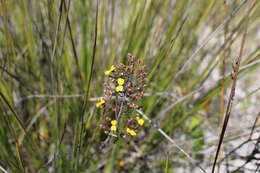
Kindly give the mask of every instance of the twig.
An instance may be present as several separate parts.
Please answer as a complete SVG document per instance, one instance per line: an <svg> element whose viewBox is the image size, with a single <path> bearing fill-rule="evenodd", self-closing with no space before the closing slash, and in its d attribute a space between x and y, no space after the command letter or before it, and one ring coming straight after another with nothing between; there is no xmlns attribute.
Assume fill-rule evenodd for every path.
<svg viewBox="0 0 260 173"><path fill-rule="evenodd" d="M244 164L243 164L233 171L232 172L236 173L237 171L244 167L246 167L244 166L250 162L250 161L255 159L258 160L257 158L253 157L252 158L252 154L254 156L254 154L260 153L258 151L259 146L258 145L260 139L260 135L259 134L258 140L256 144L254 149L250 155L245 158L247 158Z"/></svg>
<svg viewBox="0 0 260 173"><path fill-rule="evenodd" d="M257 141L259 139L247 139L247 140L243 142L237 146L231 151L227 154L226 155L223 159L218 162L219 163L220 163L226 159L233 153L235 152L240 148L246 144L253 141Z"/></svg>
<svg viewBox="0 0 260 173"><path fill-rule="evenodd" d="M162 135L177 148L188 158L191 162L192 163L196 166L199 167L202 172L206 173L206 170L202 168L199 164L197 164L195 160L186 152L177 144L176 143L172 138L168 135L159 127L155 124L153 122L147 115L140 110L136 109L136 113L137 112L143 116L147 121L148 119L148 122L152 124L153 127L157 129L158 132Z"/></svg>
<svg viewBox="0 0 260 173"><path fill-rule="evenodd" d="M258 114L255 120L252 128L251 131L249 138L250 139L252 139L252 136L254 131L257 124L258 119L260 116L260 112L258 112Z"/></svg>
<svg viewBox="0 0 260 173"><path fill-rule="evenodd" d="M247 33L248 23L247 24L246 22L245 30L243 36L241 45L239 54L238 56L235 60L232 66L233 68L233 70L231 74L233 80L230 94L226 111L224 118L223 124L220 136L218 145L217 150L214 161L212 169L212 173L214 173L216 164L220 150L222 142L224 138L225 132L228 124L229 118L231 114L232 107L235 94L237 79L239 71L241 59L242 59L244 45L245 43ZM247 17L248 19L249 12L248 10ZM248 22L248 20L246 21Z"/></svg>
<svg viewBox="0 0 260 173"><path fill-rule="evenodd" d="M244 1L229 15L230 16L226 18L215 30L215 31L210 34L208 38L203 41L201 45L199 45L199 46L192 54L187 60L181 68L176 74L173 78L173 81L175 81L179 76L180 75L187 70L187 67L190 62L194 59L196 55L210 40L221 30L224 25L230 21L241 8L243 6L249 1L247 0Z"/></svg>
<svg viewBox="0 0 260 173"><path fill-rule="evenodd" d="M50 98L61 99L83 97L86 95L84 94L70 94L72 95L66 94L62 95L56 94L37 94L33 95L29 95L25 97L23 97L17 102L20 102L29 99L43 99ZM174 103L173 102L174 107L173 105L174 108L175 104L179 103L182 101L183 101L196 93L197 93L205 88L206 87L202 86L201 87L186 95L179 99ZM157 93L145 93L144 96L148 96L155 95L168 97L173 95L171 93L163 92L159 92ZM245 65L240 68L240 71L245 70L255 65L260 64L260 59L249 64ZM93 102L95 102L101 99L103 97L92 97L94 98L89 98L88 101ZM230 73L226 75L217 80L217 82L218 82L229 76L231 76L231 73ZM254 91L258 91L260 89L258 88Z"/></svg>
<svg viewBox="0 0 260 173"><path fill-rule="evenodd" d="M4 172L4 173L8 173L8 171L6 171L0 164L0 170Z"/></svg>
<svg viewBox="0 0 260 173"><path fill-rule="evenodd" d="M123 106L123 102L121 102L119 111L116 118L117 120L118 121L121 115Z"/></svg>
<svg viewBox="0 0 260 173"><path fill-rule="evenodd" d="M218 145L214 143L218 141L218 137L212 136L208 136L210 137L201 137L191 140L182 142L178 140L178 142L181 142L181 146L196 142L197 141L201 140L208 141L209 145L209 146L203 148L206 149L214 145ZM250 135L251 134L251 130L249 133L249 131L243 132L243 131L241 132L237 130L238 131L227 133L225 134L231 137L228 139L226 139L227 137L224 139L223 143L226 143L234 140L239 139L242 137L245 137ZM239 133L239 135L235 136L235 137L231 135ZM259 130L256 130L256 132L260 132L260 128ZM255 139L250 139L253 140L257 140Z"/></svg>
<svg viewBox="0 0 260 173"><path fill-rule="evenodd" d="M258 173L256 172L260 171L260 165L258 165L254 173Z"/></svg>
<svg viewBox="0 0 260 173"><path fill-rule="evenodd" d="M243 142L239 145L236 147L231 151L227 154L226 155L224 158L219 161L219 163L226 159L228 158L226 157L228 157L233 153L236 151L237 151L237 149L241 148L241 147L249 142L253 141L255 139L252 139L252 136L256 126L258 119L260 115L260 112L259 112L255 120L253 125L249 136L247 140ZM257 139L256 140L257 142Z"/></svg>
<svg viewBox="0 0 260 173"><path fill-rule="evenodd" d="M22 142L26 133L28 133L31 128L33 125L34 124L35 124L37 120L40 116L47 108L48 107L53 104L55 100L52 100L52 101L42 107L36 114L32 119L29 124L26 128L25 131L24 130L18 140L20 145L21 143L22 145Z"/></svg>
<svg viewBox="0 0 260 173"><path fill-rule="evenodd" d="M67 95L69 94L60 95L56 94L58 95L46 94L34 94L36 95L31 95L24 97L19 101L21 101L29 99L35 99L40 98L38 99L54 98L56 99L61 98L73 98L82 97L86 95L84 94L75 94ZM89 101L98 101L99 97L95 98L94 98L91 100Z"/></svg>
<svg viewBox="0 0 260 173"><path fill-rule="evenodd" d="M62 95L56 94L36 94L34 95L30 95L23 97L19 100L17 101L19 102L30 99L44 99L48 98L61 99L72 98L83 97L86 95L84 94L70 94L72 95L66 94ZM172 97L172 94L170 93L163 92L159 92L157 93L145 93L144 96L149 96L153 95L153 96L155 95L162 96L166 98ZM102 97L91 97L93 98L89 98L88 101L93 102L99 101ZM111 98L114 99L114 97ZM185 100L184 97L183 99ZM196 91L198 91L197 89ZM192 94L191 92L190 94Z"/></svg>
<svg viewBox="0 0 260 173"><path fill-rule="evenodd" d="M180 98L175 102L171 104L166 108L159 113L156 117L155 119L157 120L162 116L168 112L174 107L178 104L182 102L188 98L189 98L195 94L203 89L203 86L202 86L197 89L184 96Z"/></svg>

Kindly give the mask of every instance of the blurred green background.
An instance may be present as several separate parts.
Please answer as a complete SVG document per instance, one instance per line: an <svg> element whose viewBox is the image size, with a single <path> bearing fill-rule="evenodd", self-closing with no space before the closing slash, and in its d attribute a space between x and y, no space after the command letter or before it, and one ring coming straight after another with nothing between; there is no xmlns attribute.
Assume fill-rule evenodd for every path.
<svg viewBox="0 0 260 173"><path fill-rule="evenodd" d="M241 45L241 39L247 23L248 30L237 87L237 95L230 125L230 130L225 139L229 140L242 134L248 136L258 112L260 79L259 80L260 50L260 1L248 0L182 0L178 1L164 0L112 0L108 1L72 0L0 0L0 132L0 167L10 172L161 172L189 172L198 170L170 143L147 123L139 135L127 142L121 139L114 140L103 146L104 142L99 124L102 119L102 112L94 107L97 100L104 94L102 84L106 79L104 73L112 64L126 63L128 52L140 59L147 67L148 77L146 95L139 104L147 115L152 119L188 153L209 171L212 164L231 83L230 73L234 59L238 56ZM230 144L222 149L228 153L234 146ZM258 122L255 133L259 132Z"/></svg>

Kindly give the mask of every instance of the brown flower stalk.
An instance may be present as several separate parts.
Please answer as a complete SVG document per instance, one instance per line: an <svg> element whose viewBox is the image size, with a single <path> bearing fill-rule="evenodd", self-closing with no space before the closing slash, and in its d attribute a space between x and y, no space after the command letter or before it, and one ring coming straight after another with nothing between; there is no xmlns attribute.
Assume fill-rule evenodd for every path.
<svg viewBox="0 0 260 173"><path fill-rule="evenodd" d="M245 27L245 30L243 36L239 53L238 57L235 59L232 65L233 70L232 71L231 76L233 81L232 84L228 102L224 118L222 129L221 131L218 145L212 169L212 173L214 173L214 172L218 157L221 147L224 137L225 133L228 123L231 113L232 109L233 101L234 100L236 87L238 75L240 67L241 60L243 55L243 50L246 38L248 25L248 21L248 19ZM249 19L248 18L250 10L248 10L246 18ZM253 1L252 5L254 5L256 1Z"/></svg>

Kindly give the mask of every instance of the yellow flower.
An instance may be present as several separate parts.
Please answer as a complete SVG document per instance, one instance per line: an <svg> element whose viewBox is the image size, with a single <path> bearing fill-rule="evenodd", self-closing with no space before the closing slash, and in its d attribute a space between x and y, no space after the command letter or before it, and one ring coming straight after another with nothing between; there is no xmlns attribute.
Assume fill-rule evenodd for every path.
<svg viewBox="0 0 260 173"><path fill-rule="evenodd" d="M104 75L109 75L111 72L115 70L115 66L113 65L112 65L109 70L108 70L104 72L106 74Z"/></svg>
<svg viewBox="0 0 260 173"><path fill-rule="evenodd" d="M135 131L133 129L130 133L132 136L136 136L137 135Z"/></svg>
<svg viewBox="0 0 260 173"><path fill-rule="evenodd" d="M136 119L139 125L142 126L144 123L144 119L140 118L141 117L136 117Z"/></svg>
<svg viewBox="0 0 260 173"><path fill-rule="evenodd" d="M123 90L123 86L120 85L116 87L116 91L118 92L122 92Z"/></svg>
<svg viewBox="0 0 260 173"><path fill-rule="evenodd" d="M111 131L116 131L117 129L118 128L114 125L111 126Z"/></svg>
<svg viewBox="0 0 260 173"><path fill-rule="evenodd" d="M116 131L117 129L116 124L117 126L117 120L112 120L111 123L112 125L110 129L112 130L110 131Z"/></svg>
<svg viewBox="0 0 260 173"><path fill-rule="evenodd" d="M112 71L116 70L115 69L115 66L113 64L110 69Z"/></svg>
<svg viewBox="0 0 260 173"><path fill-rule="evenodd" d="M126 129L127 133L128 133L133 136L136 136L137 135L135 131L128 128Z"/></svg>
<svg viewBox="0 0 260 173"><path fill-rule="evenodd" d="M112 71L108 70L104 72L106 74L104 75L109 75L111 72Z"/></svg>
<svg viewBox="0 0 260 173"><path fill-rule="evenodd" d="M118 162L118 165L121 167L125 166L125 161L122 160Z"/></svg>
<svg viewBox="0 0 260 173"><path fill-rule="evenodd" d="M96 103L96 107L98 108L99 107L105 103L105 100L103 98L99 101L101 102Z"/></svg>
<svg viewBox="0 0 260 173"><path fill-rule="evenodd" d="M120 78L117 80L117 82L119 85L123 85L124 83L124 79Z"/></svg>
<svg viewBox="0 0 260 173"><path fill-rule="evenodd" d="M117 124L117 120L112 120L111 122L112 126L116 126Z"/></svg>

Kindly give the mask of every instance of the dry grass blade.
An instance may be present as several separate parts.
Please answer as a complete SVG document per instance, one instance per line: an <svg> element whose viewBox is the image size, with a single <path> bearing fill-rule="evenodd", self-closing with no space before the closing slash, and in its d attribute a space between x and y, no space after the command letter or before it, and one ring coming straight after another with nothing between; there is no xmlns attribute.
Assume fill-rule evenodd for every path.
<svg viewBox="0 0 260 173"><path fill-rule="evenodd" d="M220 136L216 154L215 157L212 169L212 173L214 173L218 157L220 151L221 145L223 141L226 129L228 124L229 118L231 114L233 102L235 94L237 79L239 71L240 65L241 60L243 55L243 50L247 34L248 23L248 19L247 21L242 39L242 41L239 54L237 58L234 61L232 66L233 68L233 70L231 74L232 80L233 80L227 106L225 114L222 128ZM249 12L248 10L247 14L247 18L248 18Z"/></svg>
<svg viewBox="0 0 260 173"><path fill-rule="evenodd" d="M0 164L0 170L4 172L2 173L8 173L7 169L6 171Z"/></svg>
<svg viewBox="0 0 260 173"><path fill-rule="evenodd" d="M29 95L24 97L19 100L19 102L29 99L45 99L52 98L59 99L63 99L83 97L86 95L82 93L80 94L65 94L61 95L55 94L41 94ZM158 114L161 116L160 114L164 114L168 112L169 109L171 109L179 103L192 96L202 90L205 89L204 86L203 86L180 98L175 102L168 106L170 107L166 109L162 111L164 112ZM260 59L258 60L257 60L241 67L240 70L245 70L260 63ZM168 95L162 92L157 92L159 93L145 93L144 96L148 96L146 97L153 95L163 96L167 95L168 98L169 93ZM102 97L92 97L94 98L89 98L88 101L93 102L99 101ZM222 77L217 81L220 81L226 78L227 77L231 76L231 72L223 77ZM256 91L251 93L253 94L260 89L259 88L255 90Z"/></svg>
<svg viewBox="0 0 260 173"><path fill-rule="evenodd" d="M199 168L202 172L206 173L206 170L199 165L187 152L183 149L168 135L159 127L155 124L153 122L147 115L140 110L136 110L136 112L137 112L143 116L147 121L148 119L148 122L152 124L153 127L157 129L158 132L162 135L174 146L180 151L189 159L191 163Z"/></svg>
<svg viewBox="0 0 260 173"><path fill-rule="evenodd" d="M233 150L226 154L227 155L218 162L219 163L220 163L226 159L233 153L235 152L244 145L254 140L258 140L256 139L252 139L252 136L254 131L257 124L257 123L260 113L259 113L256 118L252 127L251 131L249 135L249 138L234 148Z"/></svg>
<svg viewBox="0 0 260 173"><path fill-rule="evenodd" d="M159 113L156 117L156 119L158 119L165 115L165 114L171 110L177 105L187 99L191 97L195 94L202 90L203 88L203 86L199 87L199 88L184 96L180 98L175 102L171 104L163 110L160 112Z"/></svg>
<svg viewBox="0 0 260 173"><path fill-rule="evenodd" d="M181 68L176 74L173 78L173 81L175 81L179 76L180 75L187 70L188 63L189 65L190 63L195 57L198 52L220 31L224 25L230 21L235 15L248 1L249 0L246 0L242 2L228 17L216 28L214 32L211 33L209 37L204 40L201 45L198 46L198 47L187 60Z"/></svg>
<svg viewBox="0 0 260 173"><path fill-rule="evenodd" d="M1 100L0 101L2 101L4 105L4 102L13 114L18 123L21 127L21 128L25 133L26 131L25 127L23 123L19 117L19 116L15 111L6 98L2 92L0 92Z"/></svg>
<svg viewBox="0 0 260 173"><path fill-rule="evenodd" d="M51 77L53 82L54 73L53 75L53 68L54 58L56 51L58 38L58 34L60 30L62 15L63 8L63 4L64 0L61 0L60 2L59 13L58 22L56 28L55 37L54 44L51 57Z"/></svg>
<svg viewBox="0 0 260 173"><path fill-rule="evenodd" d="M32 127L37 121L37 120L41 115L45 110L46 112L47 107L48 107L54 103L56 101L54 100L51 101L45 105L37 112L33 118L29 123L25 130L27 131L23 131L18 140L20 145L21 144L22 144L24 138L26 133L30 132L29 131Z"/></svg>

